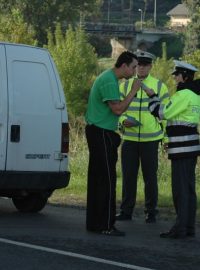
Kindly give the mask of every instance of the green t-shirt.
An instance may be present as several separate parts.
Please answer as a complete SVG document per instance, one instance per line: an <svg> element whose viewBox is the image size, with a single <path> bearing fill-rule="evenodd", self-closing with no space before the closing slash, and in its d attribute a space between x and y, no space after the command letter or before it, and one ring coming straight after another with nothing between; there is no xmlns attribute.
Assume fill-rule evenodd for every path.
<svg viewBox="0 0 200 270"><path fill-rule="evenodd" d="M117 128L118 120L118 116L113 113L108 104L107 101L116 100L120 100L119 86L117 78L113 71L114 70L109 69L100 74L95 81L92 87L89 98L88 106L86 114L86 122L89 124L93 124L99 127L110 130L116 130Z"/></svg>

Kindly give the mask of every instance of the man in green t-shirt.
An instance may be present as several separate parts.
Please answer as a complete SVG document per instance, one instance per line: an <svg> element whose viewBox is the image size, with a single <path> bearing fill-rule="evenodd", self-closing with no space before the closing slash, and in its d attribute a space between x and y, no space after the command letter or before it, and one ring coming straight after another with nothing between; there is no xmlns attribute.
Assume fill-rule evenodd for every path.
<svg viewBox="0 0 200 270"><path fill-rule="evenodd" d="M120 97L118 81L123 78L128 79L135 75L135 69L137 65L137 56L129 51L124 51L118 58L114 67L114 68L105 71L97 77L92 87L89 98L88 106L86 114L86 135L89 151L88 182L87 189L87 203L86 226L87 230L90 231L113 236L124 236L125 234L114 227L115 220L116 204L116 173L117 149L120 143L120 137L115 131L117 128L118 122L118 118L127 108L141 85L140 80L136 79L133 82L130 92L124 100L120 102Z"/></svg>

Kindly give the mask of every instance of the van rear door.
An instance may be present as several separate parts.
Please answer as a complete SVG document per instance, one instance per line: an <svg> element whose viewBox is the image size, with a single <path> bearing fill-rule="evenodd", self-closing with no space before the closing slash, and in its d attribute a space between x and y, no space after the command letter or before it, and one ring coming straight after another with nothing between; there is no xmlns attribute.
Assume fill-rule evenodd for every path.
<svg viewBox="0 0 200 270"><path fill-rule="evenodd" d="M8 113L8 106L7 87L7 80L6 67L5 48L3 45L0 45L0 170L3 171L5 170L6 161L7 137L7 131Z"/></svg>
<svg viewBox="0 0 200 270"><path fill-rule="evenodd" d="M20 45L11 45L7 44L6 48L8 81L9 109L8 128L8 138L7 161L6 169L14 171L59 171L61 161L57 157L60 150L62 123L62 104L56 80L56 76L47 51L43 49Z"/></svg>

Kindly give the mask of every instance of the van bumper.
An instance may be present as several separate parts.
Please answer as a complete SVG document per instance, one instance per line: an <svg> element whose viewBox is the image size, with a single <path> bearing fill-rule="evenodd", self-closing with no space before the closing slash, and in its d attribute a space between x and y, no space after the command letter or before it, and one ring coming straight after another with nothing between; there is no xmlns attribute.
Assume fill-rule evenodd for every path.
<svg viewBox="0 0 200 270"><path fill-rule="evenodd" d="M67 171L63 172L32 172L26 171L28 172L20 171L0 171L0 189L3 190L13 189L20 190L33 190L37 191L44 190L53 190L61 188L68 186L70 178L70 172Z"/></svg>

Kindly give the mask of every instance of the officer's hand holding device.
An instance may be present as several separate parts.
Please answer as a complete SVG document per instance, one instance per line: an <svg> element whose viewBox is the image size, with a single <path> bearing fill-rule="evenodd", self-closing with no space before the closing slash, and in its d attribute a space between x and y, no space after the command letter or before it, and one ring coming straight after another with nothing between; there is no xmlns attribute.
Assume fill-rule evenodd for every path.
<svg viewBox="0 0 200 270"><path fill-rule="evenodd" d="M129 116L126 117L128 118L123 121L123 125L126 127L135 127L143 125L137 120L133 117Z"/></svg>
<svg viewBox="0 0 200 270"><path fill-rule="evenodd" d="M143 82L141 86L141 87L146 93L149 97L150 97L156 94L155 93L155 92L144 84Z"/></svg>

